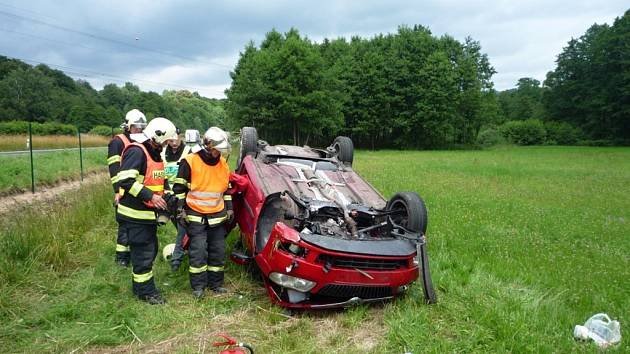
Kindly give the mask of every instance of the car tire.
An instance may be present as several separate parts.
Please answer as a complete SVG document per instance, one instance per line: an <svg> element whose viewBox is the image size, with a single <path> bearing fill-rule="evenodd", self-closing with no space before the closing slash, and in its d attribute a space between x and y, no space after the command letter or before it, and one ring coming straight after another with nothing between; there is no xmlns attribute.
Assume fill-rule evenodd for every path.
<svg viewBox="0 0 630 354"><path fill-rule="evenodd" d="M248 155L254 155L257 151L257 147L258 137L256 128L252 127L244 127L241 129L240 142L240 146L239 155L237 163L239 167L244 157Z"/></svg>
<svg viewBox="0 0 630 354"><path fill-rule="evenodd" d="M346 165L351 167L353 162L353 158L354 148L352 140L348 137L342 136L337 136L334 140L331 146L337 154L337 159Z"/></svg>
<svg viewBox="0 0 630 354"><path fill-rule="evenodd" d="M403 210L407 212L400 215L392 215L392 219L398 224L412 231L417 232L426 233L428 222L428 214L426 206L421 197L416 192L400 192L396 194L388 201L386 209L389 210Z"/></svg>
<svg viewBox="0 0 630 354"><path fill-rule="evenodd" d="M386 210L406 210L399 215L392 215L393 221L402 226L414 232L419 232L425 235L428 223L428 214L426 206L423 200L417 193L411 192L399 192L388 201ZM418 248L418 259L421 270L421 278L425 300L426 304L433 304L437 302L437 296L433 287L429 264L426 241L426 237Z"/></svg>

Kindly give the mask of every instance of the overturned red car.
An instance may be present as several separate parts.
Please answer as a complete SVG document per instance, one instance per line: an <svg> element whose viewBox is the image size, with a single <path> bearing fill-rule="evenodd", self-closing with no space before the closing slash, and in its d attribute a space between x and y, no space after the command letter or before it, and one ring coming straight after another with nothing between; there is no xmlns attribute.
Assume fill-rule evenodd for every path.
<svg viewBox="0 0 630 354"><path fill-rule="evenodd" d="M236 251L230 256L233 261L259 270L272 301L286 308L320 309L351 306L355 304L388 300L404 293L420 276L426 303L436 302L430 274L426 246L427 211L423 200L414 192L399 192L387 201L352 169L353 155L353 143L348 137L337 137L327 149L282 145L271 146L265 140L259 140L255 127L244 127L241 131L241 145L234 182L240 183L239 193L232 195L236 219L240 229L241 239Z"/></svg>

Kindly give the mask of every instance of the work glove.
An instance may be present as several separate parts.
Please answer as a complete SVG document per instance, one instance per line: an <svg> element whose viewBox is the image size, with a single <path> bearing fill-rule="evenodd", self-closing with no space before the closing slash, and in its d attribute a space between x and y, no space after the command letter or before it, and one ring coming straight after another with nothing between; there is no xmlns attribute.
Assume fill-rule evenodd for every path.
<svg viewBox="0 0 630 354"><path fill-rule="evenodd" d="M234 221L234 211L230 209L228 210L227 211L227 223L230 224Z"/></svg>
<svg viewBox="0 0 630 354"><path fill-rule="evenodd" d="M171 217L175 218L177 216L178 206L178 199L175 195L171 193L166 193L163 197L167 205L167 210L171 216Z"/></svg>
<svg viewBox="0 0 630 354"><path fill-rule="evenodd" d="M187 217L187 215L184 209L182 208L177 209L176 218L178 222L178 224L186 228L188 227L190 222L189 221Z"/></svg>

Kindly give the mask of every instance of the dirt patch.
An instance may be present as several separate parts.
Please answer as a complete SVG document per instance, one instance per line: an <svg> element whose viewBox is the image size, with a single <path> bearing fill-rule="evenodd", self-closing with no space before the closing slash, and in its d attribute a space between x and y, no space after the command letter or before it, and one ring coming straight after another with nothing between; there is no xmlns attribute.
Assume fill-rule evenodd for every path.
<svg viewBox="0 0 630 354"><path fill-rule="evenodd" d="M219 352L222 348L213 347L214 342L226 341L215 334L220 333L232 333L238 328L241 337L247 337L243 334L248 332L251 337L255 336L254 331L244 331L243 324L251 320L252 312L249 308L226 315L218 315L210 318L204 329L196 333L186 333L177 335L157 343L144 343L136 337L131 343L114 347L106 347L85 349L86 352L95 354L114 353L125 353L134 352L158 354L178 352L182 346L188 346L194 342L194 349L199 353L214 353Z"/></svg>
<svg viewBox="0 0 630 354"><path fill-rule="evenodd" d="M358 349L362 352L370 352L374 350L385 335L386 329L383 320L383 310L380 308L370 308L366 317L366 319L361 321L358 325L349 327L342 323L341 313L313 320L314 331L318 342L323 347L332 347L336 339L342 333L349 348Z"/></svg>
<svg viewBox="0 0 630 354"><path fill-rule="evenodd" d="M194 333L185 333L176 335L157 343L147 343L135 338L128 344L111 347L96 347L80 350L92 353L126 353L130 352L153 353L169 353L192 350L201 353L216 353L225 347L213 347L212 343L223 340L216 333L236 334L236 340L245 340L255 345L259 343L261 348L265 346L261 343L269 340L268 336L273 337L276 333L283 332L305 320L309 321L317 343L323 348L329 348L337 346L341 350L367 352L374 352L385 336L386 328L384 324L382 308L370 309L363 320L355 326L343 325L342 312L325 311L321 314L316 314L314 318L290 317L273 324L265 317L274 311L263 309L259 306L249 307L227 314L222 314L210 317L204 328ZM342 343L338 343L340 334L345 339ZM287 316L278 312L276 316ZM265 315L261 316L259 311L264 311ZM265 335L260 335L263 328Z"/></svg>
<svg viewBox="0 0 630 354"><path fill-rule="evenodd" d="M3 201L0 205L0 214L6 213L19 207L35 203L39 203L56 198L58 195L71 190L75 190L82 184L88 184L103 183L108 176L107 173L99 172L89 174L84 177L83 181L79 180L64 181L54 186L46 187L39 187L35 193L28 192L19 194L15 194L3 197Z"/></svg>

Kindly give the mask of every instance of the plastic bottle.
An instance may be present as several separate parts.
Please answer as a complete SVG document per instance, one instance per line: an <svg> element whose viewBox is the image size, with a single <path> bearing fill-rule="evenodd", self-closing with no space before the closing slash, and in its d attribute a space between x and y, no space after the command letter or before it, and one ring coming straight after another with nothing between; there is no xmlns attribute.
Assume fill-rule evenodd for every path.
<svg viewBox="0 0 630 354"><path fill-rule="evenodd" d="M583 326L577 325L574 331L574 337L581 339L592 339L598 346L603 347L619 342L621 340L620 325L618 321L611 320L607 314L600 313L589 318Z"/></svg>

